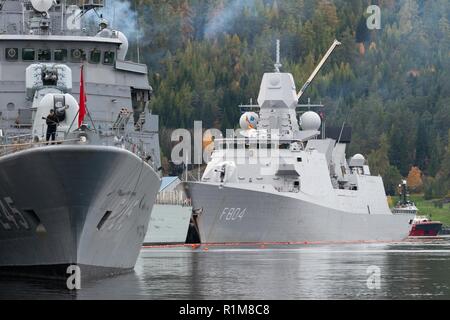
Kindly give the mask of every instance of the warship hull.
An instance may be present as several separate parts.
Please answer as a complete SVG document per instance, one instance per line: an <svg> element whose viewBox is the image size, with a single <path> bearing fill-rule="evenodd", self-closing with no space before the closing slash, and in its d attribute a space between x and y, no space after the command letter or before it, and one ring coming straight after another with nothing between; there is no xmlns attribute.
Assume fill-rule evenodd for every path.
<svg viewBox="0 0 450 320"><path fill-rule="evenodd" d="M301 199L273 192L255 191L233 186L220 186L208 183L194 183L188 183L190 195L192 198L194 210L199 212L197 221L201 243L258 243L262 242L283 243L324 242L392 241L401 241L407 237L411 228L410 223L414 215L382 213L375 214L347 212L324 206L320 202L309 200L306 195Z"/></svg>
<svg viewBox="0 0 450 320"><path fill-rule="evenodd" d="M79 265L82 278L101 277L133 270L146 232L153 204L160 186L160 178L150 166L132 153L121 148L101 146L57 145L25 150L0 158L0 272L11 274L64 278L68 278L67 267L71 265Z"/></svg>

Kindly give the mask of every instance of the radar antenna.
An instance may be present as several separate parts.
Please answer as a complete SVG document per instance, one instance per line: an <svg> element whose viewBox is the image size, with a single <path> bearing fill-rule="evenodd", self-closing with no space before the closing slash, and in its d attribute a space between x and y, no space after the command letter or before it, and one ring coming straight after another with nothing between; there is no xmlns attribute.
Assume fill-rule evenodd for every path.
<svg viewBox="0 0 450 320"><path fill-rule="evenodd" d="M282 64L280 62L280 41L278 38L276 41L276 63L274 64L275 70L275 72L279 73L282 66Z"/></svg>
<svg viewBox="0 0 450 320"><path fill-rule="evenodd" d="M39 12L48 12L48 10L52 7L54 3L53 0L30 0L31 4L34 9Z"/></svg>
<svg viewBox="0 0 450 320"><path fill-rule="evenodd" d="M297 99L301 99L300 98L306 90L315 77L322 67L323 65L334 50L336 46L341 45L340 41L334 40L333 44L331 46L322 59L313 72L303 86L297 95Z"/></svg>

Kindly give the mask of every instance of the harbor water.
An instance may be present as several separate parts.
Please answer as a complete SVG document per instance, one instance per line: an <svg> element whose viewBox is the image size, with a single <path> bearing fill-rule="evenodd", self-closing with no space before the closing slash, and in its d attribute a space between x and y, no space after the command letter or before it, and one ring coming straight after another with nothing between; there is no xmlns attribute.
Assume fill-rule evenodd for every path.
<svg viewBox="0 0 450 320"><path fill-rule="evenodd" d="M143 248L134 271L125 275L82 283L79 291L71 291L66 288L64 283L38 279L13 279L9 277L0 280L0 298L5 299L223 299L399 299L450 299L450 240L422 240L412 242L394 243L327 245L312 244L298 245L219 246L200 247L178 246Z"/></svg>

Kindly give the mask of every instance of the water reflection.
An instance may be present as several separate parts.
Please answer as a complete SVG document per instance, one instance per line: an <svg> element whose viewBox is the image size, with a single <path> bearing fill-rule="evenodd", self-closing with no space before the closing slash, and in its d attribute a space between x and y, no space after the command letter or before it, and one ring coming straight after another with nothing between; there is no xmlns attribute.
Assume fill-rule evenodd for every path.
<svg viewBox="0 0 450 320"><path fill-rule="evenodd" d="M448 272L450 265L450 242L437 241L424 243L375 244L357 245L307 245L303 246L222 248L212 247L208 249L184 247L169 249L143 249L134 272L116 277L82 283L82 289L76 292L67 290L63 281L59 282L35 279L10 279L0 278L0 298L17 299L411 299L450 299L450 278ZM381 272L380 289L369 289L367 283L369 266L377 266Z"/></svg>

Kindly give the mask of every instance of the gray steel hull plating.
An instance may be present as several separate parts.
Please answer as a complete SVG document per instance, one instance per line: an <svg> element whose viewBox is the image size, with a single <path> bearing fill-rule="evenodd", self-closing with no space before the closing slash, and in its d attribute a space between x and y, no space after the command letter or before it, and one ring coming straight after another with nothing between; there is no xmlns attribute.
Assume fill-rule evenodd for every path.
<svg viewBox="0 0 450 320"><path fill-rule="evenodd" d="M80 265L82 277L94 275L99 276L131 270L134 266L146 233L151 211L160 185L160 179L152 168L131 152L116 147L84 146L48 146L19 152L0 158L0 266L9 271L16 269L21 273L35 270L38 273L57 270L51 266Z"/></svg>
<svg viewBox="0 0 450 320"><path fill-rule="evenodd" d="M322 206L318 203L310 202L275 193L255 191L235 187L219 186L207 183L188 183L190 195L192 199L194 209L201 209L198 219L198 226L202 243L219 243L290 242L342 242L365 241L399 241L405 239L408 235L410 228L409 222L414 215L369 214L345 212Z"/></svg>

